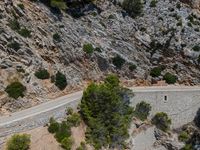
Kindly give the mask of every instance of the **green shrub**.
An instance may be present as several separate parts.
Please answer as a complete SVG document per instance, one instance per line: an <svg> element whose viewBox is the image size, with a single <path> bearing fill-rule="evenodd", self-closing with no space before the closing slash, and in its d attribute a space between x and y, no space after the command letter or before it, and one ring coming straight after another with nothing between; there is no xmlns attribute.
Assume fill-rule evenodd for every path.
<svg viewBox="0 0 200 150"><path fill-rule="evenodd" d="M185 144L185 146L180 150L194 150L192 146L192 144Z"/></svg>
<svg viewBox="0 0 200 150"><path fill-rule="evenodd" d="M17 42L16 41L9 43L7 46L10 48L15 49L13 50L18 51L20 48L20 44Z"/></svg>
<svg viewBox="0 0 200 150"><path fill-rule="evenodd" d="M199 45L195 45L192 49L195 51L199 52L200 50L200 46Z"/></svg>
<svg viewBox="0 0 200 150"><path fill-rule="evenodd" d="M30 38L31 36L31 31L26 28L21 28L18 32L20 35L26 38Z"/></svg>
<svg viewBox="0 0 200 150"><path fill-rule="evenodd" d="M9 139L7 143L7 148L5 149L10 150L28 150L30 145L30 135L26 134L20 134L22 135L16 134L14 135Z"/></svg>
<svg viewBox="0 0 200 150"><path fill-rule="evenodd" d="M150 7L156 7L156 5L158 1L156 0L152 0L150 4Z"/></svg>
<svg viewBox="0 0 200 150"><path fill-rule="evenodd" d="M105 83L108 85L112 87L116 87L120 85L119 84L120 82L118 77L116 76L118 75L111 74L109 75L105 78Z"/></svg>
<svg viewBox="0 0 200 150"><path fill-rule="evenodd" d="M169 130L171 124L171 120L166 113L162 112L160 112L156 114L152 119L152 123L159 129L162 129L160 130L167 132L165 131Z"/></svg>
<svg viewBox="0 0 200 150"><path fill-rule="evenodd" d="M176 76L171 74L172 73L167 72L163 77L163 79L167 82L165 83L172 84L176 83L177 77Z"/></svg>
<svg viewBox="0 0 200 150"><path fill-rule="evenodd" d="M189 140L189 136L187 132L183 131L179 134L178 138L180 141L185 142L188 140Z"/></svg>
<svg viewBox="0 0 200 150"><path fill-rule="evenodd" d="M53 34L53 39L58 42L62 41L61 40L61 38L59 34L58 33L54 33L56 34Z"/></svg>
<svg viewBox="0 0 200 150"><path fill-rule="evenodd" d="M151 111L151 107L150 104L147 103L143 101L137 104L134 112L134 116L138 118L143 121L146 120L149 115L150 111Z"/></svg>
<svg viewBox="0 0 200 150"><path fill-rule="evenodd" d="M55 84L60 90L64 90L65 89L67 85L67 81L65 75L60 72L57 72L56 75L55 80Z"/></svg>
<svg viewBox="0 0 200 150"><path fill-rule="evenodd" d="M57 122L52 118L50 118L50 125L48 127L48 131L51 133L56 133L59 129L59 123Z"/></svg>
<svg viewBox="0 0 200 150"><path fill-rule="evenodd" d="M11 97L15 99L16 99L21 96L22 98L24 95L24 91L25 93L26 87L24 85L19 82L14 82L12 83L6 87L5 91L8 93L9 97Z"/></svg>
<svg viewBox="0 0 200 150"><path fill-rule="evenodd" d="M57 132L55 133L55 137L58 142L61 143L64 138L69 137L70 137L71 133L70 126L66 124L67 123L63 121L59 126L59 128Z"/></svg>
<svg viewBox="0 0 200 150"><path fill-rule="evenodd" d="M116 69L121 69L125 62L125 60L120 56L118 55L112 59L112 63L118 68Z"/></svg>
<svg viewBox="0 0 200 150"><path fill-rule="evenodd" d="M79 114L77 113L73 113L72 115L67 118L67 123L71 126L75 126L75 127L79 126L81 122L81 118Z"/></svg>
<svg viewBox="0 0 200 150"><path fill-rule="evenodd" d="M104 83L100 84L96 84L92 83L84 92L81 102L80 109L81 107L81 113L84 120L87 126L87 130L86 135L87 141L93 145L95 149L99 149L103 146L104 147L111 147L111 145L114 150L114 147L123 147L125 140L129 137L128 130L132 119L133 113L133 108L129 106L130 102L130 95L127 93L130 91L118 85L110 86L112 84Z"/></svg>
<svg viewBox="0 0 200 150"><path fill-rule="evenodd" d="M62 149L63 148L66 150L71 150L73 143L73 142L72 138L69 137L65 137L61 142Z"/></svg>
<svg viewBox="0 0 200 150"><path fill-rule="evenodd" d="M151 70L150 75L153 77L159 77L160 76L162 71L162 67L155 67Z"/></svg>
<svg viewBox="0 0 200 150"><path fill-rule="evenodd" d="M70 106L68 109L67 107L67 115L72 115L73 114L73 110Z"/></svg>
<svg viewBox="0 0 200 150"><path fill-rule="evenodd" d="M23 10L24 10L25 6L24 8L24 4L20 3L16 5Z"/></svg>
<svg viewBox="0 0 200 150"><path fill-rule="evenodd" d="M124 0L122 6L125 11L126 9L126 11L130 16L135 17L139 15L143 12L143 6L144 8L143 3L143 1L141 0Z"/></svg>
<svg viewBox="0 0 200 150"><path fill-rule="evenodd" d="M86 144L83 142L81 142L80 146L75 150L87 150Z"/></svg>
<svg viewBox="0 0 200 150"><path fill-rule="evenodd" d="M67 7L67 6L64 0L51 0L50 3L51 7L53 7L57 8L61 10L65 10Z"/></svg>
<svg viewBox="0 0 200 150"><path fill-rule="evenodd" d="M87 53L88 54L92 54L94 50L94 49L93 45L88 43L89 44L84 44L83 47L83 51Z"/></svg>
<svg viewBox="0 0 200 150"><path fill-rule="evenodd" d="M8 26L13 30L18 31L20 29L20 25L18 21L16 20L18 19L12 19L14 20L9 20L9 22Z"/></svg>
<svg viewBox="0 0 200 150"><path fill-rule="evenodd" d="M35 76L39 79L45 80L43 79L49 79L50 77L50 76L49 72L45 69L39 69L39 70L35 72Z"/></svg>
<svg viewBox="0 0 200 150"><path fill-rule="evenodd" d="M132 71L133 71L138 67L134 64L130 64L129 66L129 70Z"/></svg>

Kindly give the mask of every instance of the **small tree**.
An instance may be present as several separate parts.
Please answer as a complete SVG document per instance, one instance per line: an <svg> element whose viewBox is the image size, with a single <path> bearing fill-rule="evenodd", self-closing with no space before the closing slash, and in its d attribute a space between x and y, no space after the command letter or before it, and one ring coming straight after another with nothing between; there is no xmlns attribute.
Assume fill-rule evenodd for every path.
<svg viewBox="0 0 200 150"><path fill-rule="evenodd" d="M60 72L57 72L56 75L55 80L55 84L60 90L64 90L66 88L67 84L66 76Z"/></svg>
<svg viewBox="0 0 200 150"><path fill-rule="evenodd" d="M84 44L83 47L83 51L87 53L88 54L92 54L94 52L94 48L92 44L88 43L86 44Z"/></svg>
<svg viewBox="0 0 200 150"><path fill-rule="evenodd" d="M160 112L156 114L152 119L152 123L158 128L165 132L169 129L171 124L171 120L166 113L162 112Z"/></svg>
<svg viewBox="0 0 200 150"><path fill-rule="evenodd" d="M163 77L163 78L168 84L172 84L176 83L177 77L176 76L171 74L172 73L167 72Z"/></svg>
<svg viewBox="0 0 200 150"><path fill-rule="evenodd" d="M21 83L17 81L18 82L14 82L7 86L5 90L8 94L10 98L11 97L13 98L16 99L21 96L22 98L24 96L24 92L26 89L26 87Z"/></svg>
<svg viewBox="0 0 200 150"><path fill-rule="evenodd" d="M185 142L189 139L189 136L187 132L183 131L179 134L178 138L180 141Z"/></svg>
<svg viewBox="0 0 200 150"><path fill-rule="evenodd" d="M49 72L45 69L39 69L39 70L35 72L35 76L39 79L45 80L43 79L49 79L50 77L50 76Z"/></svg>
<svg viewBox="0 0 200 150"><path fill-rule="evenodd" d="M159 77L161 75L162 69L161 67L155 67L151 70L150 75L153 77Z"/></svg>
<svg viewBox="0 0 200 150"><path fill-rule="evenodd" d="M133 17L135 17L139 15L143 12L143 1L141 0L124 0L122 5L123 9L125 9L128 14Z"/></svg>
<svg viewBox="0 0 200 150"><path fill-rule="evenodd" d="M143 101L139 103L136 105L136 108L134 112L134 115L143 121L144 120L148 118L146 117L148 117L151 110L151 108L150 104L147 103Z"/></svg>
<svg viewBox="0 0 200 150"><path fill-rule="evenodd" d="M120 56L119 55L115 56L112 60L113 64L118 68L116 69L121 69L125 62L125 60Z"/></svg>
<svg viewBox="0 0 200 150"><path fill-rule="evenodd" d="M50 125L48 127L48 131L51 133L56 133L59 129L59 123L54 120L54 118L50 118Z"/></svg>
<svg viewBox="0 0 200 150"><path fill-rule="evenodd" d="M51 7L54 7L59 9L64 10L68 7L67 6L64 0L51 0L51 4L50 2Z"/></svg>
<svg viewBox="0 0 200 150"><path fill-rule="evenodd" d="M5 149L10 150L28 150L30 145L30 135L26 134L18 135L20 134L16 134L14 135L9 139L7 143L7 148Z"/></svg>
<svg viewBox="0 0 200 150"><path fill-rule="evenodd" d="M76 128L79 124L80 126L81 120L81 118L79 114L77 113L73 113L72 115L67 118L67 123L71 124L69 125L71 126L75 126Z"/></svg>
<svg viewBox="0 0 200 150"><path fill-rule="evenodd" d="M61 145L65 150L71 150L73 143L73 141L71 137L66 137L62 140Z"/></svg>

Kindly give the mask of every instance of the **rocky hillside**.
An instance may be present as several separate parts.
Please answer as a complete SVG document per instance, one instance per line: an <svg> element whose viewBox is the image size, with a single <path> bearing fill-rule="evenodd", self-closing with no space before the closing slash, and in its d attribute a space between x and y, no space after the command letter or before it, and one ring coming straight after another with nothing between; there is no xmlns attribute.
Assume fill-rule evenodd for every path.
<svg viewBox="0 0 200 150"><path fill-rule="evenodd" d="M96 6L90 5L85 7L84 15L75 19L68 13L62 11L59 15L40 2L34 2L27 0L5 0L0 2L0 87L1 95L0 108L2 113L9 111L14 111L20 108L28 107L46 101L50 98L63 94L73 89L80 88L83 86L85 81L96 80L100 80L107 74L111 72L119 74L123 79L146 80L150 83L163 79L163 75L168 72L176 76L178 83L190 85L195 85L199 84L200 78L199 66L200 60L200 40L200 28L199 0L193 2L185 0L161 0L153 2L150 0L146 0L144 6L142 15L132 19L120 6L120 3L105 0L94 2ZM37 79L34 74L37 70L42 68L46 68L52 77L58 71L62 72L66 77L68 85L65 90L61 91L52 83L50 79L44 80ZM20 98L16 101L8 97L5 88L14 81L19 81L25 85L27 89L24 98ZM162 66L161 74L153 78L150 74L152 68ZM83 47L89 47L93 47L90 55L83 50Z"/></svg>

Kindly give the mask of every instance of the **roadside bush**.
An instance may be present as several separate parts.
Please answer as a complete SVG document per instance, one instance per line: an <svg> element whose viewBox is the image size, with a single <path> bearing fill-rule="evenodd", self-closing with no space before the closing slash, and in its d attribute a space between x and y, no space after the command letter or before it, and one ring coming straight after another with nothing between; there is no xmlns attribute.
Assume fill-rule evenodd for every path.
<svg viewBox="0 0 200 150"><path fill-rule="evenodd" d="M61 144L62 148L64 148L66 150L71 150L73 143L73 142L72 138L68 137L66 137L62 140Z"/></svg>
<svg viewBox="0 0 200 150"><path fill-rule="evenodd" d="M25 93L26 88L23 84L17 81L18 82L14 82L7 86L5 90L7 92L10 98L11 97L13 98L16 99L21 96L22 98L24 95L24 91Z"/></svg>
<svg viewBox="0 0 200 150"><path fill-rule="evenodd" d="M55 80L55 84L60 90L64 90L65 89L67 85L67 81L65 75L60 72L57 72L56 75Z"/></svg>
<svg viewBox="0 0 200 150"><path fill-rule="evenodd" d="M7 143L7 148L5 149L10 150L28 150L30 145L30 135L26 134L20 134L22 135L18 134L13 135L10 139L9 139Z"/></svg>
<svg viewBox="0 0 200 150"><path fill-rule="evenodd" d="M162 69L161 67L155 67L151 70L150 75L153 77L159 77L161 75Z"/></svg>
<svg viewBox="0 0 200 150"><path fill-rule="evenodd" d="M50 125L48 127L48 131L51 133L56 133L59 129L59 123L57 122L52 118L50 118Z"/></svg>
<svg viewBox="0 0 200 150"><path fill-rule="evenodd" d="M119 84L120 82L118 77L116 76L118 75L112 74L108 75L105 79L105 84L106 84L112 87L116 87L120 85Z"/></svg>
<svg viewBox="0 0 200 150"><path fill-rule="evenodd" d="M83 47L83 51L87 53L88 54L92 54L94 51L95 50L92 44L86 43L88 44L84 44Z"/></svg>
<svg viewBox="0 0 200 150"><path fill-rule="evenodd" d="M150 104L147 103L143 101L137 104L134 112L134 116L138 118L143 121L148 117L151 110L151 108Z"/></svg>
<svg viewBox="0 0 200 150"><path fill-rule="evenodd" d="M143 3L143 1L141 0L124 0L122 6L125 11L126 9L126 11L130 16L135 17L139 15L143 12L143 6L144 8Z"/></svg>
<svg viewBox="0 0 200 150"><path fill-rule="evenodd" d="M179 134L178 139L182 142L187 142L185 141L189 140L189 136L187 132L183 131Z"/></svg>
<svg viewBox="0 0 200 150"><path fill-rule="evenodd" d="M35 76L39 79L45 80L43 79L49 79L50 77L50 75L46 69L39 69L39 70L35 72Z"/></svg>
<svg viewBox="0 0 200 150"><path fill-rule="evenodd" d="M71 132L69 124L68 126L64 120L59 126L59 128L57 132L55 133L55 137L58 142L61 143L64 138L69 137L71 136Z"/></svg>
<svg viewBox="0 0 200 150"><path fill-rule="evenodd" d="M112 59L112 63L118 68L116 69L121 69L125 62L125 60L120 56L118 55Z"/></svg>
<svg viewBox="0 0 200 150"><path fill-rule="evenodd" d="M163 77L163 79L167 82L165 83L172 84L176 83L177 77L176 76L171 74L172 73L167 72L169 73L166 73Z"/></svg>
<svg viewBox="0 0 200 150"><path fill-rule="evenodd" d="M70 106L68 109L67 107L67 115L72 115L73 114L73 110Z"/></svg>
<svg viewBox="0 0 200 150"><path fill-rule="evenodd" d="M171 120L166 113L162 112L160 112L156 114L152 119L152 123L159 129L160 129L165 132L168 130L169 130L171 124Z"/></svg>
<svg viewBox="0 0 200 150"><path fill-rule="evenodd" d="M67 123L71 126L75 126L76 128L79 124L80 126L81 120L81 118L79 114L77 113L73 113L72 115L67 118Z"/></svg>

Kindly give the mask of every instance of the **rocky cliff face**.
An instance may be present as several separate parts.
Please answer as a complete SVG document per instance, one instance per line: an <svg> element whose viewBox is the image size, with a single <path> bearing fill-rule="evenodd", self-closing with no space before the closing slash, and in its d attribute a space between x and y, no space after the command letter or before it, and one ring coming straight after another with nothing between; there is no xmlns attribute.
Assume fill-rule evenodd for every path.
<svg viewBox="0 0 200 150"><path fill-rule="evenodd" d="M159 0L153 8L151 5L151 0L145 0L143 15L133 19L119 6L107 0L98 1L96 4L101 11L94 9L86 12L84 16L76 19L64 12L58 15L54 13L47 7L41 3L24 0L0 1L0 80L1 100L0 104L1 112L7 111L13 111L20 108L28 107L47 100L47 98L62 94L76 87L83 87L84 81L93 80L99 80L106 74L110 72L119 74L122 78L129 79L140 79L149 81L162 80L162 76L153 79L149 74L152 67L164 65L165 69L162 73L170 72L176 75L179 83L192 85L199 84L200 78L199 66L200 42L200 33L199 29L200 25L200 16L197 10L193 9L188 5L177 0ZM59 71L65 74L68 82L68 86L65 91L60 92L55 85L48 80L40 80L35 77L33 73L40 68L46 68L52 75ZM5 87L11 82L17 80L21 81L27 88L26 96L15 101L7 97L4 91ZM119 55L126 61L121 69L117 69L112 63L112 58ZM86 54L83 50L84 43L90 43L99 50L90 55ZM60 41L56 41L52 36L57 33L61 37ZM133 71L129 68L131 63L138 67ZM29 30L30 35L25 36L22 29L25 29L26 35ZM16 20L18 24L16 28Z"/></svg>

